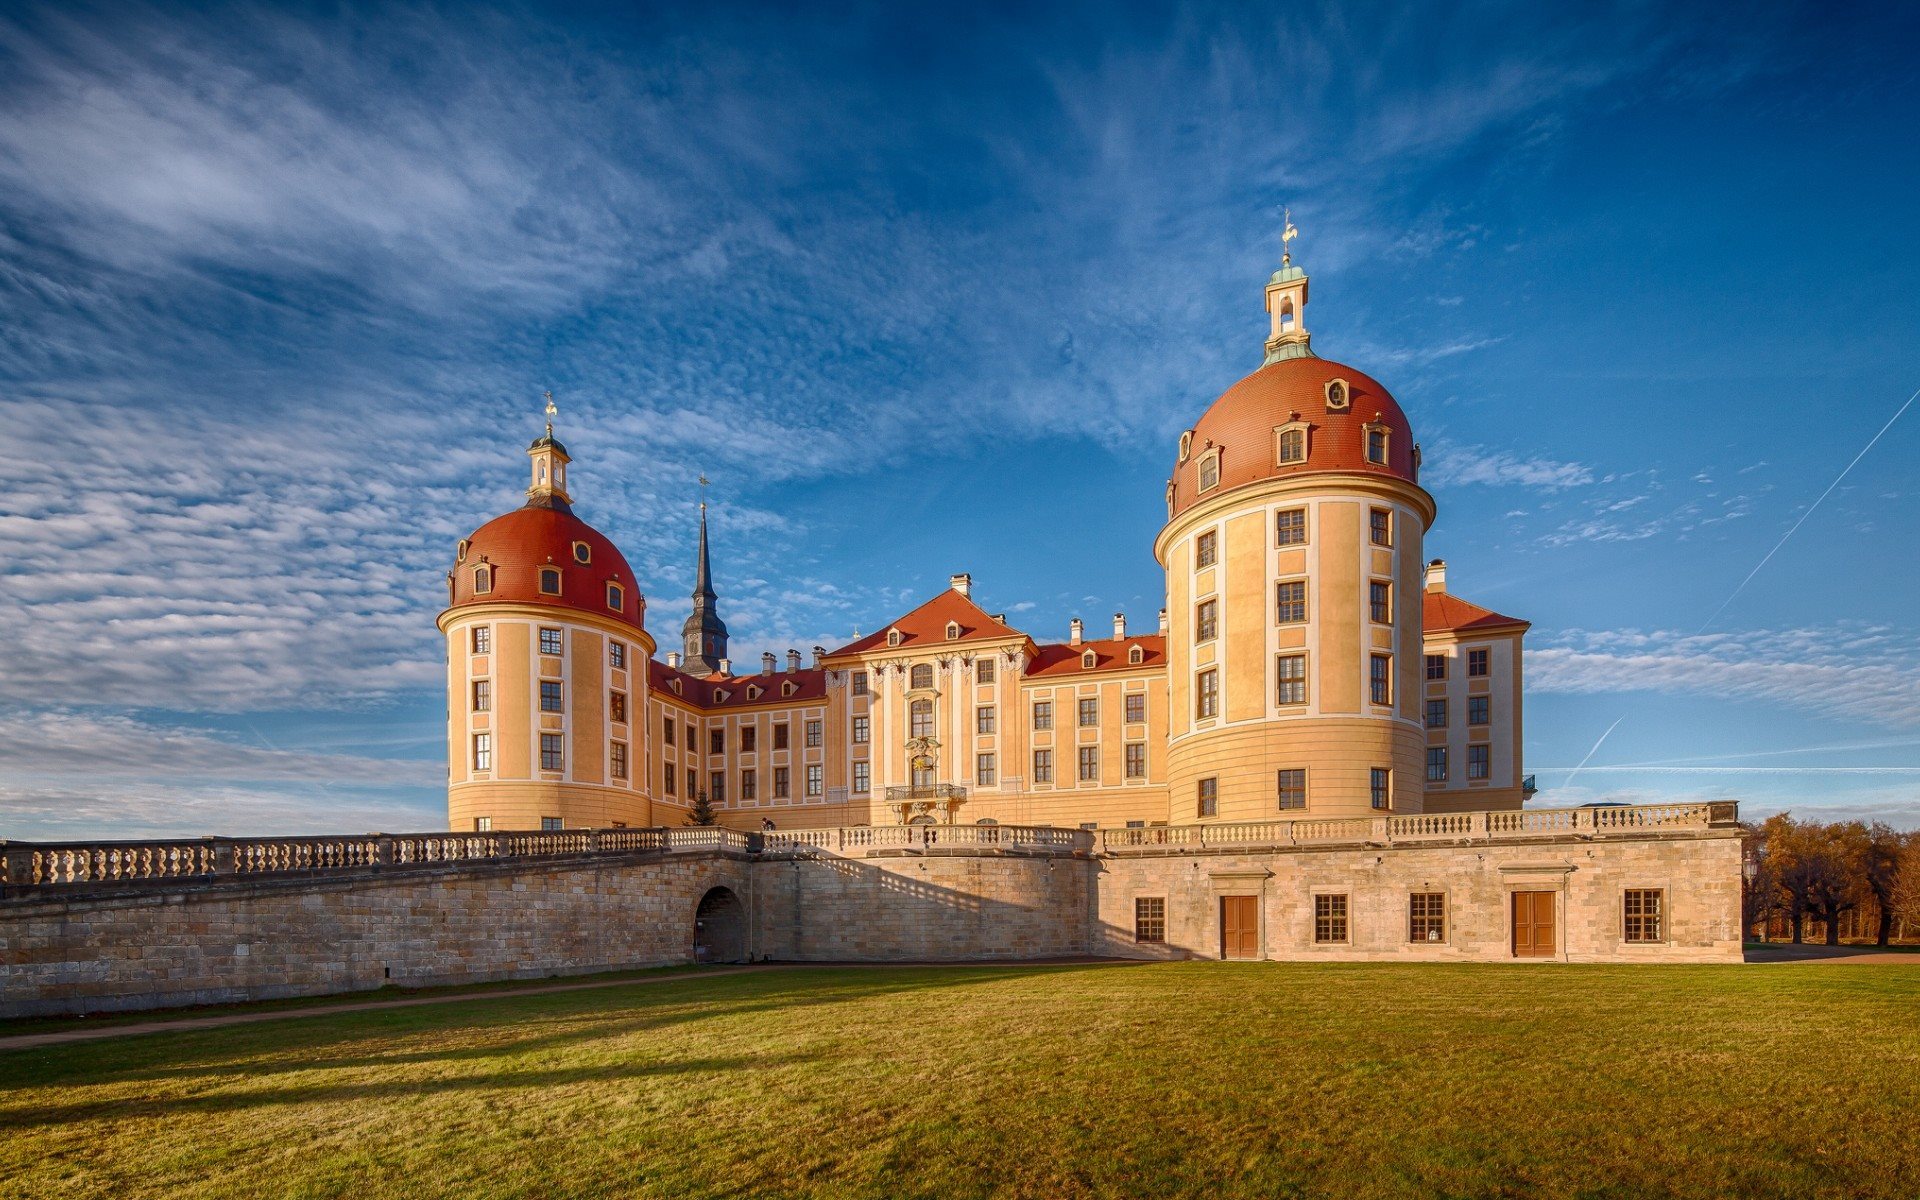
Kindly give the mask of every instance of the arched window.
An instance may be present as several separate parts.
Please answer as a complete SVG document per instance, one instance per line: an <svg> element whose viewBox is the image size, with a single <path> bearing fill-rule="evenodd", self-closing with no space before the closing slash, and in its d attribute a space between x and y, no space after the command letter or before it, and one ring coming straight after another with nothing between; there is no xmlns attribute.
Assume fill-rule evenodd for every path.
<svg viewBox="0 0 1920 1200"><path fill-rule="evenodd" d="M561 595L561 573L559 569L551 567L542 567L539 574L539 588L541 593L549 595Z"/></svg>
<svg viewBox="0 0 1920 1200"><path fill-rule="evenodd" d="M1389 436L1386 427L1371 423L1365 430L1365 447L1367 463L1385 465L1388 461Z"/></svg>
<svg viewBox="0 0 1920 1200"><path fill-rule="evenodd" d="M892 629L887 632L886 642L889 647L896 647L900 645L903 637L898 629Z"/></svg>
<svg viewBox="0 0 1920 1200"><path fill-rule="evenodd" d="M933 687L933 669L930 664L915 664L911 669L910 676L910 686L914 689L925 689Z"/></svg>
<svg viewBox="0 0 1920 1200"><path fill-rule="evenodd" d="M1292 331L1295 325L1295 311L1291 299L1283 301L1280 313L1280 322L1279 327L1282 334Z"/></svg>
<svg viewBox="0 0 1920 1200"><path fill-rule="evenodd" d="M1278 439L1277 461L1281 464L1303 463L1307 457L1307 440L1305 427L1296 428L1284 428L1280 431Z"/></svg>
<svg viewBox="0 0 1920 1200"><path fill-rule="evenodd" d="M1194 431L1190 429L1181 434L1178 449L1178 463L1184 463L1190 455L1191 447Z"/></svg>
<svg viewBox="0 0 1920 1200"><path fill-rule="evenodd" d="M961 635L961 626L955 621L949 621L946 626L945 631L946 640L958 640Z"/></svg>
<svg viewBox="0 0 1920 1200"><path fill-rule="evenodd" d="M1097 664L1097 658L1096 653L1092 650L1088 650L1083 653L1082 660L1083 669L1093 669Z"/></svg>
<svg viewBox="0 0 1920 1200"><path fill-rule="evenodd" d="M614 611L623 611L624 599L624 591L620 585L613 583L607 583L607 606Z"/></svg>
<svg viewBox="0 0 1920 1200"><path fill-rule="evenodd" d="M934 732L933 705L932 700L920 699L910 703L910 736L914 738L932 737Z"/></svg>
<svg viewBox="0 0 1920 1200"><path fill-rule="evenodd" d="M1219 485L1220 471L1219 452L1217 448L1209 451L1201 457L1197 469L1197 489L1201 492L1205 492Z"/></svg>
<svg viewBox="0 0 1920 1200"><path fill-rule="evenodd" d="M492 571L490 567L482 565L474 570L473 581L473 590L476 595L488 594L492 589Z"/></svg>
<svg viewBox="0 0 1920 1200"><path fill-rule="evenodd" d="M1129 650L1129 663L1132 665L1139 665L1143 663L1144 659L1144 650L1138 645L1132 645Z"/></svg>

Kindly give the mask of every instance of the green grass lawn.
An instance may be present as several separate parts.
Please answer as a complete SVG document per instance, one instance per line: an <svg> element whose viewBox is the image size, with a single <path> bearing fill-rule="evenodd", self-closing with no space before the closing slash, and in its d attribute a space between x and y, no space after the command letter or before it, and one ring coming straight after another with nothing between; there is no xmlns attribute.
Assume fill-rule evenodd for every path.
<svg viewBox="0 0 1920 1200"><path fill-rule="evenodd" d="M0 1195L79 1197L863 1196L1526 1197L1760 1196L1914 1197L1920 1186L1920 964L1663 967L1227 964L1125 966L799 969L291 1020L0 1053Z"/></svg>

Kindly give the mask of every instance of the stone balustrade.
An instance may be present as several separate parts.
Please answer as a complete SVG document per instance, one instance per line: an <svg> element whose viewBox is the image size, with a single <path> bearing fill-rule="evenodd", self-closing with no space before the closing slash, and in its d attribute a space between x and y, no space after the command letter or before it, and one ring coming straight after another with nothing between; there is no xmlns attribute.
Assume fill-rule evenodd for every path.
<svg viewBox="0 0 1920 1200"><path fill-rule="evenodd" d="M1062 856L1160 854L1315 846L1460 844L1574 837L1644 836L1704 830L1737 822L1736 803L1708 803L1523 810L1336 819L1312 818L1089 831L1041 826L921 824L747 832L721 827L396 834L238 839L219 837L146 841L63 843L0 841L0 895L11 897L215 883L229 880L340 876L488 863L601 856L692 854L768 855L926 853L1036 854Z"/></svg>
<svg viewBox="0 0 1920 1200"><path fill-rule="evenodd" d="M1300 846L1448 844L1521 841L1536 838L1602 838L1612 835L1644 836L1666 832L1700 831L1737 824L1739 808L1735 802L1510 810L1336 819L1302 818L1253 822L1165 826L1100 830L1101 854L1164 854Z"/></svg>

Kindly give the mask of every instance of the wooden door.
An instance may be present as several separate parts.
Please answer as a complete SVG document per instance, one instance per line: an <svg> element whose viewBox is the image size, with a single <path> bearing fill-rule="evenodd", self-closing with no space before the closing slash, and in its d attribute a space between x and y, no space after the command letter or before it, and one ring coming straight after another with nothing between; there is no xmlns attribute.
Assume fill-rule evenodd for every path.
<svg viewBox="0 0 1920 1200"><path fill-rule="evenodd" d="M1551 891L1515 891L1512 896L1513 955L1518 958L1553 957L1556 951L1555 893Z"/></svg>
<svg viewBox="0 0 1920 1200"><path fill-rule="evenodd" d="M1223 896L1221 902L1222 953L1227 959L1255 959L1259 958L1257 896Z"/></svg>

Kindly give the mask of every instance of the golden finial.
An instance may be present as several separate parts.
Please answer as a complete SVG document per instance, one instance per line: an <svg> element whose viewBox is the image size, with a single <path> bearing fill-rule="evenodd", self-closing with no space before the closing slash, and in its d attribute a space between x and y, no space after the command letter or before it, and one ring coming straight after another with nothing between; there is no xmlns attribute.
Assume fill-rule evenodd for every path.
<svg viewBox="0 0 1920 1200"><path fill-rule="evenodd" d="M552 418L557 414L557 408L551 390L544 391L546 423L546 436L551 438L553 434Z"/></svg>
<svg viewBox="0 0 1920 1200"><path fill-rule="evenodd" d="M1290 265L1291 260L1288 244L1298 236L1298 232L1290 218L1290 208L1283 207L1283 231L1281 237L1283 248L1283 266Z"/></svg>
<svg viewBox="0 0 1920 1200"><path fill-rule="evenodd" d="M701 489L701 498L699 504L700 509L703 513L707 510L706 490L709 485L709 481L707 477L702 474L698 476L698 484Z"/></svg>

